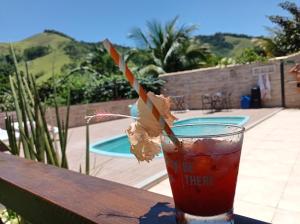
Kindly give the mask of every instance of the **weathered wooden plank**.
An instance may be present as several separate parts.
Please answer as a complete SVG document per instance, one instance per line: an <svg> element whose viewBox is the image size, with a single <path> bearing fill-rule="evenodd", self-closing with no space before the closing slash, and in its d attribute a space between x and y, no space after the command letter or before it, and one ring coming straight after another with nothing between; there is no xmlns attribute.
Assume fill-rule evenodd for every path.
<svg viewBox="0 0 300 224"><path fill-rule="evenodd" d="M24 159L0 152L0 203L12 209L34 224L77 224L81 223L116 224L175 224L174 209L172 199L168 197L101 179L84 175L70 171ZM235 224L268 224L257 220L237 215L235 215Z"/></svg>
<svg viewBox="0 0 300 224"><path fill-rule="evenodd" d="M75 223L108 223L121 224L150 223L167 223L174 224L173 208L172 199L167 197L101 179L80 174L70 171L42 164L9 155L4 153L0 153L0 202L14 210L33 223L58 224Z"/></svg>

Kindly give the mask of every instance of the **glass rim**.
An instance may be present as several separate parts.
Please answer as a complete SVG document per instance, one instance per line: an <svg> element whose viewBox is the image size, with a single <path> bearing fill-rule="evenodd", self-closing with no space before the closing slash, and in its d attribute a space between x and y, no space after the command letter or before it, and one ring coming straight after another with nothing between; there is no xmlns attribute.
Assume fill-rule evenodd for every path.
<svg viewBox="0 0 300 224"><path fill-rule="evenodd" d="M170 128L174 128L178 127L197 126L207 126L209 125L214 126L233 127L238 129L239 130L231 131L226 133L216 134L190 135L177 135L174 133L177 138L206 138L223 137L236 135L245 133L245 127L240 125L233 124L215 123L200 123L198 124L189 124L175 125ZM165 133L163 133L163 136L169 136Z"/></svg>

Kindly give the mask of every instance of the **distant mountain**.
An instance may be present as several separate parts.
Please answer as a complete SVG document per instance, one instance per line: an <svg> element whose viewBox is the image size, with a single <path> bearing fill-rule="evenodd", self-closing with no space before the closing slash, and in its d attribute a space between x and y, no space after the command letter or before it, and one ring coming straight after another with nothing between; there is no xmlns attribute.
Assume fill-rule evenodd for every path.
<svg viewBox="0 0 300 224"><path fill-rule="evenodd" d="M12 43L17 56L20 60L20 69L24 71L24 60L27 59L29 66L29 71L38 77L38 81L42 82L46 80L54 73L60 73L63 68L69 64L80 64L92 51L95 47L99 47L102 43L89 43L81 41L77 41L73 38L61 32L53 30L46 30L43 32L35 35L18 42ZM202 35L196 36L201 42L209 46L211 52L222 57L232 57L241 53L246 48L253 46L252 40L258 37L254 37L241 34L217 33L213 35ZM9 43L0 43L0 59L9 55ZM120 45L116 46L122 50L129 48Z"/></svg>
<svg viewBox="0 0 300 224"><path fill-rule="evenodd" d="M264 37L258 36L260 37L251 36L242 34L224 33L217 33L213 35L199 35L195 37L200 40L203 44L207 44L209 47L212 53L224 57L234 57L239 55L246 48L250 48L254 46L253 41L255 39L259 39Z"/></svg>

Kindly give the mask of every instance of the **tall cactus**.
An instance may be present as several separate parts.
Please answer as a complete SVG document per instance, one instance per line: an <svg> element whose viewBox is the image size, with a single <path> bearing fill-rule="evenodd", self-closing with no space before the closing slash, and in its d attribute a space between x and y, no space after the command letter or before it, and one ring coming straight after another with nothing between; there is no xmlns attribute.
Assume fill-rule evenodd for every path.
<svg viewBox="0 0 300 224"><path fill-rule="evenodd" d="M65 118L61 119L58 106L55 102L55 109L56 121L58 129L59 143L59 150L56 149L54 141L56 141L52 135L46 120L46 109L40 98L35 79L28 71L27 64L25 75L22 75L19 70L17 62L13 48L11 46L11 53L14 61L15 69L15 75L10 77L10 84L16 112L16 117L19 128L19 134L20 132L19 141L16 137L16 132L13 123L14 120L12 116L7 115L5 124L9 139L9 147L2 142L0 142L1 146L6 148L9 152L15 155L21 155L28 159L34 160L64 168L68 168L68 165L66 153L68 130L70 107L69 100L68 98L67 110Z"/></svg>

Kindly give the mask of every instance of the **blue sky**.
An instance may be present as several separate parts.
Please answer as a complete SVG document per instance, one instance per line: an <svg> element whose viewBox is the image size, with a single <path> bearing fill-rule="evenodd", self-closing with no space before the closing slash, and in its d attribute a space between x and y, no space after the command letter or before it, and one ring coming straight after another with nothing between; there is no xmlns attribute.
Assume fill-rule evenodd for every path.
<svg viewBox="0 0 300 224"><path fill-rule="evenodd" d="M163 22L167 21L177 15L180 15L179 24L199 24L199 30L194 34L212 34L216 32L223 32L242 33L250 35L269 35L265 27L271 27L274 25L265 17L268 15L286 15L285 11L277 6L283 0L169 0L91 0L1 0L0 15L0 42L17 41L43 31L45 29L55 29L63 32L79 40L90 41L97 41L107 38L118 44L133 45L132 40L128 39L127 35L133 27L145 27L145 21L155 19Z"/></svg>

